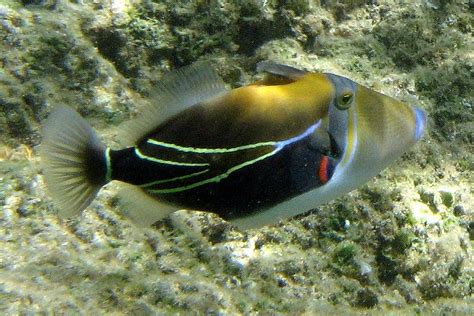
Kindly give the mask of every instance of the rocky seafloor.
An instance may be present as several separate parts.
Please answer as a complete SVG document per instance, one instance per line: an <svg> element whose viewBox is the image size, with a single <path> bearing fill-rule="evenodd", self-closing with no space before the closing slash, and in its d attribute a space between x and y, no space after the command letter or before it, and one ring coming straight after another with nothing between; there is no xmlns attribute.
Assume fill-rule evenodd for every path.
<svg viewBox="0 0 474 316"><path fill-rule="evenodd" d="M474 314L474 272L473 251L474 229L474 112L473 1L446 0L406 1L311 1L249 0L235 1L31 0L0 0L0 204L0 313L5 314L309 314ZM296 218L259 229L241 231L212 214L178 211L150 228L137 228L119 213L115 184L106 185L92 205L78 217L61 222L45 190L38 154L41 122L56 104L66 104L76 109L92 123L107 143L118 147L118 126L150 101L150 89L166 72L200 60L209 60L230 87L246 84L256 78L255 63L261 60L271 60L310 70L337 73L410 104L416 104L428 112L428 131L422 140L392 166L354 192Z"/></svg>

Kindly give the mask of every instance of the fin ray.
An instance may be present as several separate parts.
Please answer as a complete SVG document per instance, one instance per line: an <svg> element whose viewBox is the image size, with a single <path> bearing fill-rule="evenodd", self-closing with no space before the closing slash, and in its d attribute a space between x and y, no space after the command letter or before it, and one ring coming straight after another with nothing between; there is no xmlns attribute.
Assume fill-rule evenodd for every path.
<svg viewBox="0 0 474 316"><path fill-rule="evenodd" d="M120 190L118 194L121 207L121 213L132 221L138 226L144 227L149 226L173 212L179 209L175 207L159 201L148 194L139 187L124 183L120 183Z"/></svg>
<svg viewBox="0 0 474 316"><path fill-rule="evenodd" d="M308 72L289 66L271 62L267 61L260 61L257 65L257 72L262 73L260 72L265 72L272 75L284 77L294 81L298 80L300 78Z"/></svg>
<svg viewBox="0 0 474 316"><path fill-rule="evenodd" d="M43 140L41 146L41 159L44 177L49 192L59 210L59 217L68 217L77 214L90 204L103 184L98 181L91 182L90 175L87 171L90 167L89 155L96 152L100 156L105 149L88 122L72 109L64 106L59 106L54 109L44 124L43 131Z"/></svg>
<svg viewBox="0 0 474 316"><path fill-rule="evenodd" d="M165 76L162 81L158 83L151 95L150 100L151 104L143 108L137 118L123 124L120 137L122 144L128 146L136 145L138 141L151 132L162 123L187 108L223 93L227 91L223 81L211 67L208 63L199 63L185 67Z"/></svg>

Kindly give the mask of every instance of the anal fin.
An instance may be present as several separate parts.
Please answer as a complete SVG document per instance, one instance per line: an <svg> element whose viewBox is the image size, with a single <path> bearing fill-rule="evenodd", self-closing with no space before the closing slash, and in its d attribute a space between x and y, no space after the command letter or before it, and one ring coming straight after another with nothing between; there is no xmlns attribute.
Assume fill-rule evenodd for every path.
<svg viewBox="0 0 474 316"><path fill-rule="evenodd" d="M179 209L171 205L163 203L154 198L138 187L129 184L121 183L120 186L120 190L118 194L119 197L121 213L128 218L138 226L141 227L148 227L157 221Z"/></svg>

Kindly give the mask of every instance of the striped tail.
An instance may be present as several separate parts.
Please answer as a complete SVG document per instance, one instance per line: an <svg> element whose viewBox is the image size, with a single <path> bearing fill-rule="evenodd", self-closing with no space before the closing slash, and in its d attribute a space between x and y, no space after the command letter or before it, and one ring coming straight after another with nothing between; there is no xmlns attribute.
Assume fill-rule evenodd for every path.
<svg viewBox="0 0 474 316"><path fill-rule="evenodd" d="M107 183L107 171L106 146L100 141L89 123L76 112L68 107L61 106L54 109L44 124L43 129L43 140L41 146L41 158L44 176L49 192L59 210L59 217L68 217L77 214L86 208L93 200L102 186Z"/></svg>

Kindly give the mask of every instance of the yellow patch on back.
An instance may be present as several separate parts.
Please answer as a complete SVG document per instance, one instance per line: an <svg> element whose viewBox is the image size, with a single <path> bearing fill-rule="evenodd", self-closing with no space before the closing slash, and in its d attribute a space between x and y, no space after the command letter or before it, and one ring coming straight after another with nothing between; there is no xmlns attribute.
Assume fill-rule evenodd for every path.
<svg viewBox="0 0 474 316"><path fill-rule="evenodd" d="M298 80L288 83L276 85L264 85L265 81L262 81L230 91L226 96L218 101L234 109L238 108L238 112L242 121L249 121L258 120L261 122L267 121L272 124L281 125L286 125L298 122L300 126L293 130L294 133L299 133L318 120L327 116L328 107L334 95L334 90L332 85L324 74L307 73Z"/></svg>

